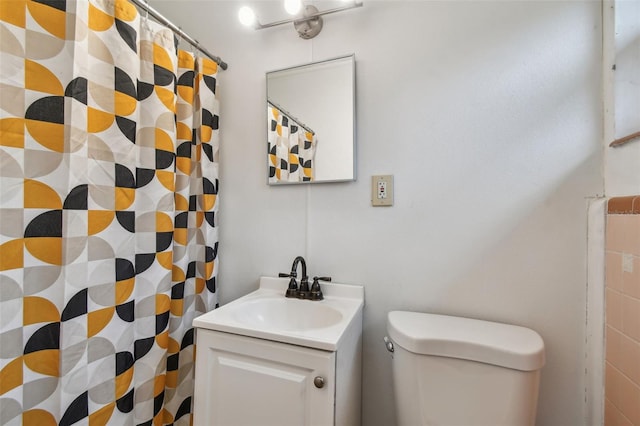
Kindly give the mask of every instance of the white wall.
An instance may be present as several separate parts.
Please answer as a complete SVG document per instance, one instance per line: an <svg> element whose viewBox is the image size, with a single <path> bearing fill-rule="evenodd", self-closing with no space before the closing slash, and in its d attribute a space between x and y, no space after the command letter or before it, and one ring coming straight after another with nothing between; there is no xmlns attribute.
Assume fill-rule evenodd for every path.
<svg viewBox="0 0 640 426"><path fill-rule="evenodd" d="M323 32L311 41L301 40L289 25L257 32L241 28L236 19L238 1L174 1L162 0L151 3L229 63L229 70L219 74L219 95L222 101L220 294L223 303L255 289L259 275L288 270L295 255L305 255L311 275L330 274L337 281L365 284L366 302L364 325L363 417L365 426L394 425L389 355L382 342L388 310L403 309L462 315L529 326L542 334L547 347L547 364L543 370L538 419L540 425L584 425L585 400L586 198L602 193L601 4L595 1L421 1L366 1L364 8L326 17ZM358 182L322 185L270 187L265 184L265 71L352 53L356 54L358 162ZM371 208L369 200L371 174L395 174L395 205L390 208Z"/></svg>

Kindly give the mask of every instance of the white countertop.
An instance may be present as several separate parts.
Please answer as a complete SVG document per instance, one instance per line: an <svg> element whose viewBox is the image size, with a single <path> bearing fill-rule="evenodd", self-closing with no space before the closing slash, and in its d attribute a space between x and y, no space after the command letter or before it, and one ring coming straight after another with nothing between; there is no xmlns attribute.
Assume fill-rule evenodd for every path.
<svg viewBox="0 0 640 426"><path fill-rule="evenodd" d="M194 327L230 333L331 351L337 350L339 342L354 319L361 313L364 302L364 290L363 286L320 282L324 298L320 301L302 300L284 297L290 279L286 278L260 277L259 289L225 305L198 317L193 320ZM249 323L245 314L247 310L254 309L263 299L266 303L285 304L296 313L295 317L287 318L291 326L272 325L268 319L263 321L260 315L253 312L257 320ZM337 320L326 326L305 326L311 318L303 318L304 315L313 315L314 311L331 312Z"/></svg>

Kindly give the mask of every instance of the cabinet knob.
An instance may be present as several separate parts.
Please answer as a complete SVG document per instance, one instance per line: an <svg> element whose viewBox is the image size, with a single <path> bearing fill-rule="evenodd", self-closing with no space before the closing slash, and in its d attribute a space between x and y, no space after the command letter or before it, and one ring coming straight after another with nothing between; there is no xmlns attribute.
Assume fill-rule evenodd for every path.
<svg viewBox="0 0 640 426"><path fill-rule="evenodd" d="M314 385L318 388L323 388L325 383L324 378L320 376L316 376L314 379Z"/></svg>

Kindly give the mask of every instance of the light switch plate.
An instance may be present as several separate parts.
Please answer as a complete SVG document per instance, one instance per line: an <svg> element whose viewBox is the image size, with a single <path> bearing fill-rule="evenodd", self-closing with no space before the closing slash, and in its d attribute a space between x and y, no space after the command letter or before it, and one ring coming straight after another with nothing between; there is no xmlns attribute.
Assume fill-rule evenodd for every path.
<svg viewBox="0 0 640 426"><path fill-rule="evenodd" d="M372 206L393 206L393 194L394 190L393 185L393 175L372 175L371 198Z"/></svg>

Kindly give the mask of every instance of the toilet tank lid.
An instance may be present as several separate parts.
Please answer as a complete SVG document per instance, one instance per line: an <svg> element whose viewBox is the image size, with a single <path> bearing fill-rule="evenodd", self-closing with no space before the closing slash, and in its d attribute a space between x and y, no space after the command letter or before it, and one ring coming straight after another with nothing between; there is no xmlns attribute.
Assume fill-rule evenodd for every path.
<svg viewBox="0 0 640 426"><path fill-rule="evenodd" d="M465 359L525 371L539 370L545 362L544 342L538 333L525 327L467 318L425 313L398 311L390 311L388 315L387 330L392 340L398 345L412 353Z"/></svg>

